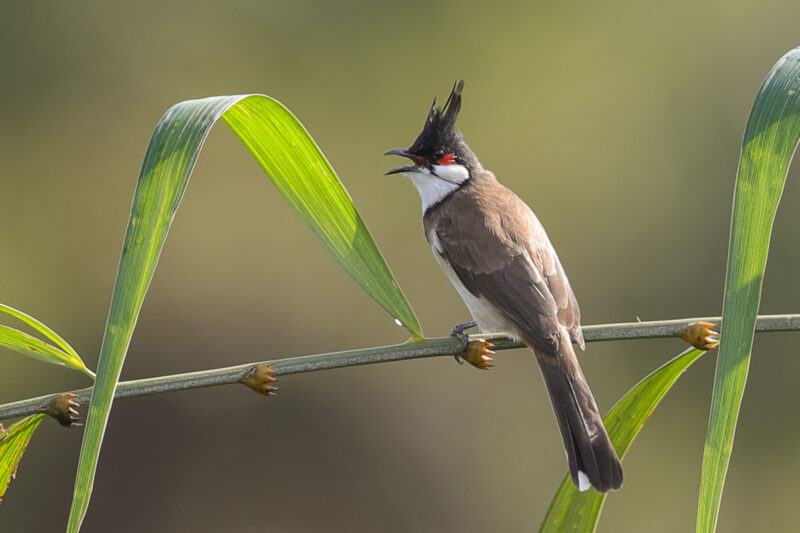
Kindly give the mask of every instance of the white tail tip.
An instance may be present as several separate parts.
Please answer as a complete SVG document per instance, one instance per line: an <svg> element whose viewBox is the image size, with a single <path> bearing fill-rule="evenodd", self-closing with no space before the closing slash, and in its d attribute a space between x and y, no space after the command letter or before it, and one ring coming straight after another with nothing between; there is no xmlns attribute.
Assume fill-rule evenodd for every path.
<svg viewBox="0 0 800 533"><path fill-rule="evenodd" d="M582 471L578 471L578 490L581 492L588 490L591 486L588 476Z"/></svg>

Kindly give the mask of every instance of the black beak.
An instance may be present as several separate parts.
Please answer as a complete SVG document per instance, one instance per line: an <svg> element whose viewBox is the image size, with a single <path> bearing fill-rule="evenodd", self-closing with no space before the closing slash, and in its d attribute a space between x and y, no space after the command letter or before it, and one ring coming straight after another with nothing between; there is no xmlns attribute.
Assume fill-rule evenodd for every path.
<svg viewBox="0 0 800 533"><path fill-rule="evenodd" d="M384 175L389 175L410 172L415 171L417 167L424 164L424 159L410 153L405 149L395 149L386 151L384 155L396 155L410 159L416 164L413 166L398 167L389 171Z"/></svg>

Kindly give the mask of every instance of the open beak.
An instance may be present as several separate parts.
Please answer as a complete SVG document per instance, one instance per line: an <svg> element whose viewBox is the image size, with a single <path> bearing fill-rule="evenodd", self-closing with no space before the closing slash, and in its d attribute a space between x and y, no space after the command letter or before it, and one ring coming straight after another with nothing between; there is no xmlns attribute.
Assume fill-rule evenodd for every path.
<svg viewBox="0 0 800 533"><path fill-rule="evenodd" d="M424 159L410 153L405 149L394 149L386 152L384 155L395 155L407 158L414 162L413 166L398 167L389 171L384 175L389 175L401 173L412 172L417 170L418 166L424 165Z"/></svg>

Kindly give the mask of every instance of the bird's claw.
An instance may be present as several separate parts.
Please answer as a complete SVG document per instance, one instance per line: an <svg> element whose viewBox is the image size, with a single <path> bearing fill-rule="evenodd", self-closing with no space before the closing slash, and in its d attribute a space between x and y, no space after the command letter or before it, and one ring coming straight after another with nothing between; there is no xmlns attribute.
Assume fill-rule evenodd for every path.
<svg viewBox="0 0 800 533"><path fill-rule="evenodd" d="M452 336L468 342L468 335L464 332L468 329L471 329L477 325L475 321L471 321L459 324L453 327L449 335Z"/></svg>
<svg viewBox="0 0 800 533"><path fill-rule="evenodd" d="M466 358L467 348L470 342L470 338L466 331L466 330L476 326L476 322L474 321L458 324L452 328L450 335L462 341L463 345L462 352L453 356L458 364L462 365Z"/></svg>
<svg viewBox="0 0 800 533"><path fill-rule="evenodd" d="M457 362L461 365L465 361L477 368L483 370L490 370L494 365L494 358L495 352L491 349L495 347L491 342L483 340L471 340L469 336L465 331L476 326L476 321L472 321L455 326L451 331L451 336L458 338L463 342L463 348L460 354L454 356Z"/></svg>

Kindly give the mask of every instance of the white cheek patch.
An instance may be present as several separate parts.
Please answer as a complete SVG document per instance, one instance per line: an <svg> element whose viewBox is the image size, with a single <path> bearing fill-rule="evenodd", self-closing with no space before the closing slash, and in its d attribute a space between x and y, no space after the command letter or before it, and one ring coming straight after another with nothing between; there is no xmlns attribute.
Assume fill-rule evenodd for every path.
<svg viewBox="0 0 800 533"><path fill-rule="evenodd" d="M451 164L449 165L434 165L433 170L436 175L445 180L457 184L464 182L469 176L469 172L463 165L457 164Z"/></svg>

